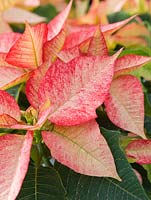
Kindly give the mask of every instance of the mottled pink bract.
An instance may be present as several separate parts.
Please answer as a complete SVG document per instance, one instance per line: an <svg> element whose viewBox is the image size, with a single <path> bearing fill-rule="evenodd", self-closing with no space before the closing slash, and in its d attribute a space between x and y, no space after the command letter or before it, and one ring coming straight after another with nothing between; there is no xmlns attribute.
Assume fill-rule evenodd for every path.
<svg viewBox="0 0 151 200"><path fill-rule="evenodd" d="M12 32L8 33L4 33L0 34L0 42L1 40L0 45L0 52L7 53L16 41L20 38L21 34Z"/></svg>
<svg viewBox="0 0 151 200"><path fill-rule="evenodd" d="M151 164L151 140L148 140L138 139L136 140L135 140L128 144L128 146L126 148L126 155L130 158L132 158L136 160L135 162L136 162L140 164Z"/></svg>
<svg viewBox="0 0 151 200"><path fill-rule="evenodd" d="M82 174L94 176L106 176L115 178L120 180L116 170L113 157L107 143L101 134L98 126L94 119L93 120L81 125L76 126L68 127L55 126L53 132L47 132L43 131L42 133L43 139L46 144L51 151L52 156L60 162L65 165L66 165L75 171Z"/></svg>
<svg viewBox="0 0 151 200"><path fill-rule="evenodd" d="M126 55L121 57L116 60L115 65L115 76L118 76L124 73L126 73L130 72L135 69L148 62L151 60L151 58L149 57L137 55L129 54L130 55Z"/></svg>
<svg viewBox="0 0 151 200"><path fill-rule="evenodd" d="M15 200L20 190L23 181L27 171L30 158L30 152L33 136L31 131L27 132L26 136L21 135L9 134L0 137L0 164L1 168L0 173L0 199Z"/></svg>
<svg viewBox="0 0 151 200"><path fill-rule="evenodd" d="M64 25L66 21L70 11L72 4L72 0L71 0L67 7L52 20L49 22L48 27L48 34L47 39L48 41L52 39L60 32Z"/></svg>
<svg viewBox="0 0 151 200"><path fill-rule="evenodd" d="M9 63L16 66L24 68L33 69L37 68L39 66L43 63L43 58L42 60L43 54L43 45L47 38L47 28L46 24L39 24L35 26L31 27L27 24L26 23L26 28L24 33L22 35L15 43L11 48L7 55L6 60Z"/></svg>
<svg viewBox="0 0 151 200"><path fill-rule="evenodd" d="M0 125L1 123L1 116L4 114L6 114L12 117L17 120L20 120L21 116L19 107L17 103L13 97L5 91L1 90L0 91Z"/></svg>
<svg viewBox="0 0 151 200"><path fill-rule="evenodd" d="M107 114L111 121L117 126L125 130L129 131L138 135L144 138L146 138L144 132L144 96L141 84L138 79L133 76L129 75L123 75L125 76L121 76L116 79L114 79L111 85L110 91L105 100L105 105Z"/></svg>
<svg viewBox="0 0 151 200"><path fill-rule="evenodd" d="M50 121L56 124L64 126L69 125L71 126L83 123L92 119L96 118L96 108L102 104L109 90L113 75L114 62L117 56L118 55L110 57L94 56L85 56L77 57L67 64L60 61L56 61L48 70L46 74L42 80L39 89L39 102L43 103L49 99L51 103L51 112L49 117Z"/></svg>

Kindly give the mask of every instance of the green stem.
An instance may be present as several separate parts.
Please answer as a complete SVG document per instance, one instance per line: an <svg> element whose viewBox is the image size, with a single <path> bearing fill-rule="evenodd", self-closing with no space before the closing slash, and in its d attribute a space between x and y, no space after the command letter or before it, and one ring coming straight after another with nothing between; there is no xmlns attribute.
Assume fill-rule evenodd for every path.
<svg viewBox="0 0 151 200"><path fill-rule="evenodd" d="M36 152L37 150L36 156L37 154L37 159L35 159L35 163L37 167L39 167L41 163L41 160L43 164L48 167L49 166L51 166L50 162L46 155L45 156L44 145L42 144L42 140L41 131L39 130L35 130L37 131L34 131L35 142Z"/></svg>

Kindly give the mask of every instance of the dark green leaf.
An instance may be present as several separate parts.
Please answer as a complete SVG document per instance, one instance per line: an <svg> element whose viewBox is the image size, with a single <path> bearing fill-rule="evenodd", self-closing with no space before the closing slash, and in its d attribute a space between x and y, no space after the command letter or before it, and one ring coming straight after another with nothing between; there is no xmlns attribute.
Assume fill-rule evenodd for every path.
<svg viewBox="0 0 151 200"><path fill-rule="evenodd" d="M63 186L60 178L58 172L57 174L56 170L51 167L47 168L41 167L42 168L37 168L33 166L31 166L30 164L29 169L24 182L22 188L18 197L17 200L67 200L66 196L66 192Z"/></svg>
<svg viewBox="0 0 151 200"><path fill-rule="evenodd" d="M8 89L7 90L8 93L13 96L16 100L17 101L18 101L19 95L22 88L22 84L18 84L20 85L17 85Z"/></svg>
<svg viewBox="0 0 151 200"><path fill-rule="evenodd" d="M57 11L55 7L53 5L49 4L45 5L42 5L36 8L35 8L33 12L41 16L46 17L48 23L51 19L52 19L57 15Z"/></svg>
<svg viewBox="0 0 151 200"><path fill-rule="evenodd" d="M148 179L150 182L151 184L151 164L147 164L149 165L143 165L143 168L147 171L147 175Z"/></svg>
<svg viewBox="0 0 151 200"><path fill-rule="evenodd" d="M30 105L28 101L24 92L20 92L19 98L18 101L18 105L20 106L21 110L26 110Z"/></svg>
<svg viewBox="0 0 151 200"><path fill-rule="evenodd" d="M68 194L70 200L147 200L148 198L145 193L143 189L135 175L130 165L126 159L124 154L119 146L119 132L117 131L109 131L105 129L102 129L102 132L108 143L114 156L118 172L122 180L122 182L118 182L118 181L111 178L103 178L91 177L78 174L60 164L56 164L56 168L59 172L62 178L63 182Z"/></svg>
<svg viewBox="0 0 151 200"><path fill-rule="evenodd" d="M25 24L10 24L10 25L14 32L16 32L23 33L25 29Z"/></svg>
<svg viewBox="0 0 151 200"><path fill-rule="evenodd" d="M147 135L147 136L151 138L151 117L146 116L145 119L145 128Z"/></svg>
<svg viewBox="0 0 151 200"><path fill-rule="evenodd" d="M129 14L122 11L118 12L116 12L108 15L109 24L110 23L112 23L124 20L130 17L130 15Z"/></svg>
<svg viewBox="0 0 151 200"><path fill-rule="evenodd" d="M145 92L144 96L145 110L145 115L147 116L151 116L151 103L149 97L149 95Z"/></svg>
<svg viewBox="0 0 151 200"><path fill-rule="evenodd" d="M139 17L144 21L150 22L149 23L150 25L151 21L151 17L149 13L143 13L145 14L141 14Z"/></svg>

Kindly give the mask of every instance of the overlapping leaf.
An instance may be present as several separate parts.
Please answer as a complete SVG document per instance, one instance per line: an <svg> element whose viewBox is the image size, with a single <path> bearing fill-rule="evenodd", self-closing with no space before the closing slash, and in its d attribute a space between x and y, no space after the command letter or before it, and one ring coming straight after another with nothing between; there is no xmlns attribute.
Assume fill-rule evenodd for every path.
<svg viewBox="0 0 151 200"><path fill-rule="evenodd" d="M138 55L128 54L129 55L122 56L122 57L117 59L115 63L115 76L121 75L122 74L127 73L137 68L151 60L151 58L149 57L142 56Z"/></svg>
<svg viewBox="0 0 151 200"><path fill-rule="evenodd" d="M20 190L22 183L27 171L30 155L30 151L32 143L32 132L27 132L26 136L11 134L5 135L0 137L0 164L1 168L0 173L0 199L6 199L11 200L16 199L17 196Z"/></svg>
<svg viewBox="0 0 151 200"><path fill-rule="evenodd" d="M82 125L75 126L69 127L65 127L55 126L53 132L42 132L43 139L46 144L50 149L53 157L63 164L71 168L75 171L86 175L97 176L106 176L115 178L121 180L117 174L112 155L105 140L101 134L98 126L94 119Z"/></svg>
<svg viewBox="0 0 151 200"><path fill-rule="evenodd" d="M94 33L96 30L96 26L92 25L90 26L86 26L82 25L84 26L71 26L70 30L70 34L66 41L65 46L65 48L70 48L75 46L86 40L94 35ZM134 18L136 16L133 16L125 20L118 22L110 24L105 25L101 25L100 28L101 30L104 34L106 36L109 34L111 34L126 24Z"/></svg>
<svg viewBox="0 0 151 200"><path fill-rule="evenodd" d="M6 89L16 85L27 80L29 76L29 73L25 73L22 69L20 69L9 67L5 67L7 66L1 67L0 65L0 89Z"/></svg>
<svg viewBox="0 0 151 200"><path fill-rule="evenodd" d="M114 62L119 53L111 57L91 56L90 57L84 56L78 57L74 59L70 62L66 64L60 61L55 62L48 70L41 83L39 90L39 102L43 103L49 99L51 103L51 114L49 119L56 124L65 126L68 125L74 125L82 123L87 121L96 117L95 109L103 103L110 86L113 75Z"/></svg>
<svg viewBox="0 0 151 200"><path fill-rule="evenodd" d="M130 75L124 75L126 76L121 76L114 80L112 83L109 94L105 100L105 105L107 114L111 121L117 126L124 129L132 132L144 138L145 138L144 129L144 97L141 85L139 81L134 77Z"/></svg>
<svg viewBox="0 0 151 200"><path fill-rule="evenodd" d="M151 140L147 140L140 139L136 140L135 140L128 144L128 146L126 148L126 154L129 158L133 158L135 161L136 162L140 164L151 164Z"/></svg>
<svg viewBox="0 0 151 200"><path fill-rule="evenodd" d="M19 119L20 121L21 116L19 107L14 98L6 92L1 90L0 91L0 106L1 104L0 109L0 125L3 125L4 120L4 116L6 120L6 116L8 116L8 124L9 122L9 115L11 118L15 118L13 119L18 121Z"/></svg>
<svg viewBox="0 0 151 200"><path fill-rule="evenodd" d="M66 39L63 50L58 54L58 57L65 62L69 62L73 59L81 55L82 54L97 56L107 56L108 54L107 45L106 47L106 42L102 33L99 27L97 27L95 32L93 36L89 38L84 41L80 40L79 41L76 46L72 46L75 44L70 43L70 36ZM75 40L76 42L76 37Z"/></svg>
<svg viewBox="0 0 151 200"><path fill-rule="evenodd" d="M0 52L7 53L14 44L19 38L21 35L22 34L11 32L10 33L6 33L0 34L0 42L1 40L0 45Z"/></svg>
<svg viewBox="0 0 151 200"><path fill-rule="evenodd" d="M79 30L70 34L69 35L66 39L64 46L64 49L67 49L72 48L91 38L92 38L95 32L98 27L88 27L90 28L86 28L86 30Z"/></svg>
<svg viewBox="0 0 151 200"><path fill-rule="evenodd" d="M6 58L6 61L11 64L19 67L28 68L34 69L41 65L43 61L42 59L43 53L43 45L46 40L47 34L47 29L46 24L39 24L33 27L31 27L27 24L26 23L26 28L24 33L17 41L12 47L9 52Z"/></svg>
<svg viewBox="0 0 151 200"><path fill-rule="evenodd" d="M38 108L39 106L38 91L41 81L47 70L49 66L48 63L44 63L44 64L32 72L30 77L28 81L26 83L26 95L28 99L28 100L30 103L34 108Z"/></svg>
<svg viewBox="0 0 151 200"><path fill-rule="evenodd" d="M14 66L6 62L6 59L7 53L0 53L0 66L5 67L13 67L14 69Z"/></svg>
<svg viewBox="0 0 151 200"><path fill-rule="evenodd" d="M79 46L74 46L76 47L65 49L64 49L61 51L60 51L58 55L57 55L59 59L60 59L64 62L67 63L71 61L73 59L80 56L81 55L80 52Z"/></svg>
<svg viewBox="0 0 151 200"><path fill-rule="evenodd" d="M65 41L66 33L65 35L65 30L62 29L57 36L52 39L53 40L47 41L44 45L44 62L48 62L53 63L57 57L57 55L61 50L63 47Z"/></svg>
<svg viewBox="0 0 151 200"><path fill-rule="evenodd" d="M102 32L106 33L107 34L111 34L121 28L129 22L136 17L135 15L131 17L129 17L129 18L119 22L109 24L105 25L102 25L101 28Z"/></svg>
<svg viewBox="0 0 151 200"><path fill-rule="evenodd" d="M106 56L108 55L108 51L105 39L104 38L103 34L99 28L100 27L98 27L95 32L94 35L91 40L90 43L88 51L88 55L92 55L96 56L99 55Z"/></svg>
<svg viewBox="0 0 151 200"><path fill-rule="evenodd" d="M119 200L121 199L126 200L124 199L131 200L148 200L148 198L145 193L142 187L136 177L124 154L119 145L119 138L120 134L118 131L114 131L103 129L101 131L104 136L108 142L108 144L110 147L114 157L116 164L118 172L122 180L121 182L112 179L107 177L99 177L101 178L95 177L85 176L74 172L70 169L62 165L57 163L55 164L56 168L60 174L68 194L68 198L71 200L93 200L91 199L100 200Z"/></svg>
<svg viewBox="0 0 151 200"><path fill-rule="evenodd" d="M71 0L67 7L59 14L52 20L49 22L48 27L48 34L47 39L50 40L56 36L61 30L62 29L69 14L71 7L72 4L72 0Z"/></svg>

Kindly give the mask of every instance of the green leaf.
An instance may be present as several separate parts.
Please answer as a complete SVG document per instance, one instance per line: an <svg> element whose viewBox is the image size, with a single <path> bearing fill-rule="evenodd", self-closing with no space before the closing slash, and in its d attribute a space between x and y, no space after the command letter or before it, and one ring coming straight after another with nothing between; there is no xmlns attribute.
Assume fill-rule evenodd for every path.
<svg viewBox="0 0 151 200"><path fill-rule="evenodd" d="M142 165L142 166L145 170L144 171L147 172L147 176L146 178L146 173L144 174L142 174L143 180L143 185L147 194L149 197L150 200L151 198L151 188L150 190L151 186L151 164L146 164L148 165ZM143 172L143 171L142 169L141 172Z"/></svg>
<svg viewBox="0 0 151 200"><path fill-rule="evenodd" d="M19 97L18 101L18 105L19 105L21 110L26 110L30 105L26 97L25 93L21 91Z"/></svg>
<svg viewBox="0 0 151 200"><path fill-rule="evenodd" d="M74 172L68 168L60 164L56 164L56 168L59 172L62 178L63 182L68 194L69 199L72 200L126 200L147 200L148 198L145 193L143 189L135 175L130 165L126 159L124 154L119 146L119 135L120 135L118 131L111 131L104 129L101 130L101 131L108 142L109 145L114 156L118 172L122 180L122 182L120 182L111 178L100 178L85 176Z"/></svg>
<svg viewBox="0 0 151 200"><path fill-rule="evenodd" d="M45 4L47 5L42 5L36 8L35 8L33 12L43 17L46 17L48 23L51 19L52 19L57 15L57 11L55 7L54 6L50 4Z"/></svg>
<svg viewBox="0 0 151 200"><path fill-rule="evenodd" d="M11 95L17 100L15 101L18 101L19 95L23 87L23 84L18 84L20 85L17 85L8 89L7 92Z"/></svg>
<svg viewBox="0 0 151 200"><path fill-rule="evenodd" d="M66 196L66 192L63 186L60 178L59 175L56 170L51 167L47 168L43 167L37 168L34 166L30 165L28 171L28 172L24 181L22 188L18 197L17 200L67 200Z"/></svg>
<svg viewBox="0 0 151 200"><path fill-rule="evenodd" d="M151 116L151 104L148 93L146 92L145 91L144 98L145 112L146 117L147 116Z"/></svg>
<svg viewBox="0 0 151 200"><path fill-rule="evenodd" d="M151 63L150 62L148 63L142 67L139 68L131 72L131 74L139 78L143 77L145 80L151 80Z"/></svg>
<svg viewBox="0 0 151 200"><path fill-rule="evenodd" d="M145 56L151 56L151 49L147 47L142 47L144 48L141 47L137 47L139 48L132 48L123 50L121 54L119 55L122 56L129 54L133 54Z"/></svg>
<svg viewBox="0 0 151 200"><path fill-rule="evenodd" d="M150 138L151 138L151 116L145 116L145 121L144 125L145 123L145 128L147 136Z"/></svg>
<svg viewBox="0 0 151 200"><path fill-rule="evenodd" d="M119 12L116 12L108 15L108 17L109 23L113 23L121 21L126 19L131 16L127 13L122 11Z"/></svg>
<svg viewBox="0 0 151 200"><path fill-rule="evenodd" d="M147 171L147 175L148 179L150 182L151 184L151 164L147 164L149 165L142 165L145 170Z"/></svg>

